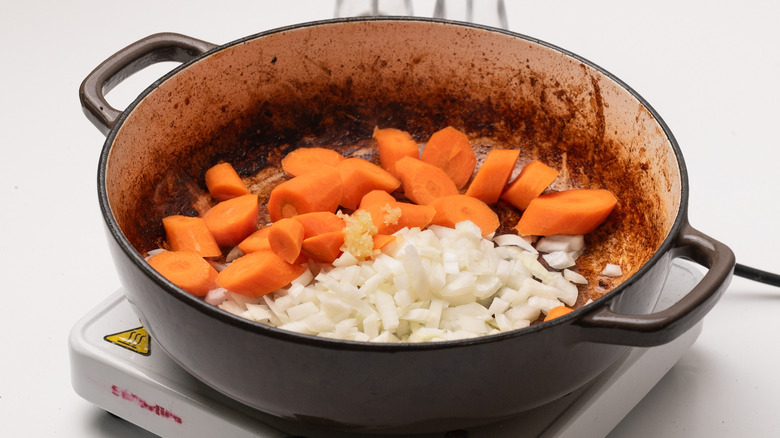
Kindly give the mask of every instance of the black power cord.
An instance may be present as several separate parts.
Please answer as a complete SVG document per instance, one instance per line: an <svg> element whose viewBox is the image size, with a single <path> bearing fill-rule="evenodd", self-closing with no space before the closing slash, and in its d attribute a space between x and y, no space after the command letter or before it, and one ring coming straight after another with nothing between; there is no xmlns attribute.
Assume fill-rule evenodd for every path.
<svg viewBox="0 0 780 438"><path fill-rule="evenodd" d="M734 270L734 274L741 277L758 282L775 286L780 287L780 275L764 271L737 263Z"/></svg>

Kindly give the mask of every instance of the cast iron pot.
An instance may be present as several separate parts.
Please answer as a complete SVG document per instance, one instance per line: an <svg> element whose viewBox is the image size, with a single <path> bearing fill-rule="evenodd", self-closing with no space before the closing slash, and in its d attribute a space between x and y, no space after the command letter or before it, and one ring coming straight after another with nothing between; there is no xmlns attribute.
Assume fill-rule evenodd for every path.
<svg viewBox="0 0 780 438"><path fill-rule="evenodd" d="M134 43L108 59L86 78L79 92L85 113L107 137L98 166L98 193L113 256L127 297L158 347L198 379L247 406L280 417L349 430L381 432L420 432L463 428L502 419L562 397L599 374L631 346L655 346L670 341L692 327L710 310L729 283L735 262L731 249L690 227L686 214L688 183L682 154L670 130L645 100L618 79L585 59L543 42L514 33L465 24L423 19L386 18L337 20L303 24L254 35L219 47L178 34L157 34ZM270 188L284 177L278 167L280 157L299 146L324 146L375 159L371 133L375 126L403 128L423 143L433 132L449 124L467 132L481 156L493 147L521 149L520 165L538 158L562 171L556 186L604 187L615 192L620 202L606 224L587 237L588 252L579 260L579 269L591 280L580 299L599 298L564 317L514 332L460 341L420 344L375 344L330 340L287 332L233 316L186 293L155 272L142 258L162 240L161 217L175 213L195 215L203 205L203 171L221 159L232 162L264 201ZM699 284L672 308L651 314L673 259L687 257L709 269ZM151 86L123 112L112 108L103 95L131 73L168 59L184 63ZM624 276L609 280L597 275L606 262L620 264ZM507 222L512 212L498 206Z"/></svg>

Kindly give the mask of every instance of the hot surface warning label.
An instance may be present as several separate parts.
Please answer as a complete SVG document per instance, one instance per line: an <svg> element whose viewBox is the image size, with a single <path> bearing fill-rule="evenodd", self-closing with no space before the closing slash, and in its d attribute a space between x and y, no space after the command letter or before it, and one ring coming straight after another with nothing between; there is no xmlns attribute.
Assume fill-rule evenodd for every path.
<svg viewBox="0 0 780 438"><path fill-rule="evenodd" d="M120 346L142 355L147 356L151 354L150 336L143 326L114 334L106 335L104 338L106 341Z"/></svg>

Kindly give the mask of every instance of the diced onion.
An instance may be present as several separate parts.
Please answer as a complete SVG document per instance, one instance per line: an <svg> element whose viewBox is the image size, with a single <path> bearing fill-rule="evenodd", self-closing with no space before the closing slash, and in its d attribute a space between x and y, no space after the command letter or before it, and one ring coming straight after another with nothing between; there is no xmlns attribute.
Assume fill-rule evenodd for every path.
<svg viewBox="0 0 780 438"><path fill-rule="evenodd" d="M575 265L576 263L573 257L570 256L569 253L562 251L554 251L542 255L543 259L546 261L549 266L555 269L563 269L571 267Z"/></svg>
<svg viewBox="0 0 780 438"><path fill-rule="evenodd" d="M464 221L451 228L432 226L424 230L405 228L395 233L396 240L371 257L356 257L346 250L333 264L322 264L310 261L304 273L285 288L259 298L248 298L219 289L209 292L205 300L231 313L287 330L329 338L367 342L426 342L468 338L524 328L554 307L574 304L578 295L577 284L587 283L583 276L567 268L574 266L576 254L583 249L581 236L550 236L539 240L535 249L531 240L515 235L498 235L490 239L482 238L480 229L470 221ZM548 266L562 271L550 272L537 258L541 251Z"/></svg>
<svg viewBox="0 0 780 438"><path fill-rule="evenodd" d="M577 272L573 271L569 269L565 269L561 272L563 272L564 278L573 283L578 284L587 284L588 280L582 275Z"/></svg>
<svg viewBox="0 0 780 438"><path fill-rule="evenodd" d="M503 235L499 235L493 238L493 240L497 245L502 246L516 246L521 248L533 254L538 254L538 250L527 240L519 235L509 234L505 234Z"/></svg>
<svg viewBox="0 0 780 438"><path fill-rule="evenodd" d="M546 253L557 251L569 252L582 250L585 246L583 235L550 235L539 239L535 246L539 252Z"/></svg>
<svg viewBox="0 0 780 438"><path fill-rule="evenodd" d="M601 274L608 277L618 277L622 275L622 270L619 265L608 263L604 268Z"/></svg>
<svg viewBox="0 0 780 438"><path fill-rule="evenodd" d="M208 292L204 299L208 303L214 305L218 305L224 301L225 301L227 294L227 290L223 288L217 288Z"/></svg>

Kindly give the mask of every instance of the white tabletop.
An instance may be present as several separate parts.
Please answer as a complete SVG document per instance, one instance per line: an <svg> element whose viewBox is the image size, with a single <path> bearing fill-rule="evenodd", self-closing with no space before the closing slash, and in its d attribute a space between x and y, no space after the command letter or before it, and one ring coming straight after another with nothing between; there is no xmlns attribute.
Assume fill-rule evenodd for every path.
<svg viewBox="0 0 780 438"><path fill-rule="evenodd" d="M77 2L33 1L1 3L0 34L4 43L0 73L0 147L0 191L3 201L0 244L5 290L0 312L4 351L0 357L0 436L138 437L139 429L107 414L76 395L70 384L67 335L77 320L120 286L108 252L96 195L97 156L105 138L83 116L76 92L81 81L100 61L131 42L158 31L174 31L219 44L279 26L334 16L334 2L324 0L163 2L143 0L128 2L84 0ZM560 46L589 59L622 79L649 101L672 129L683 151L691 180L690 219L693 226L731 246L741 263L780 273L780 238L775 231L780 213L780 151L777 126L780 119L780 28L776 25L780 4L771 1L685 2L666 0L647 2L558 0L533 2L506 0L510 29ZM703 333L693 347L650 394L615 430L612 436L770 436L780 429L780 418L775 409L780 380L780 350L777 346L780 289L735 278L722 300L705 319ZM108 99L120 109L165 70L149 70L121 85ZM414 1L415 14L430 16L433 0Z"/></svg>

